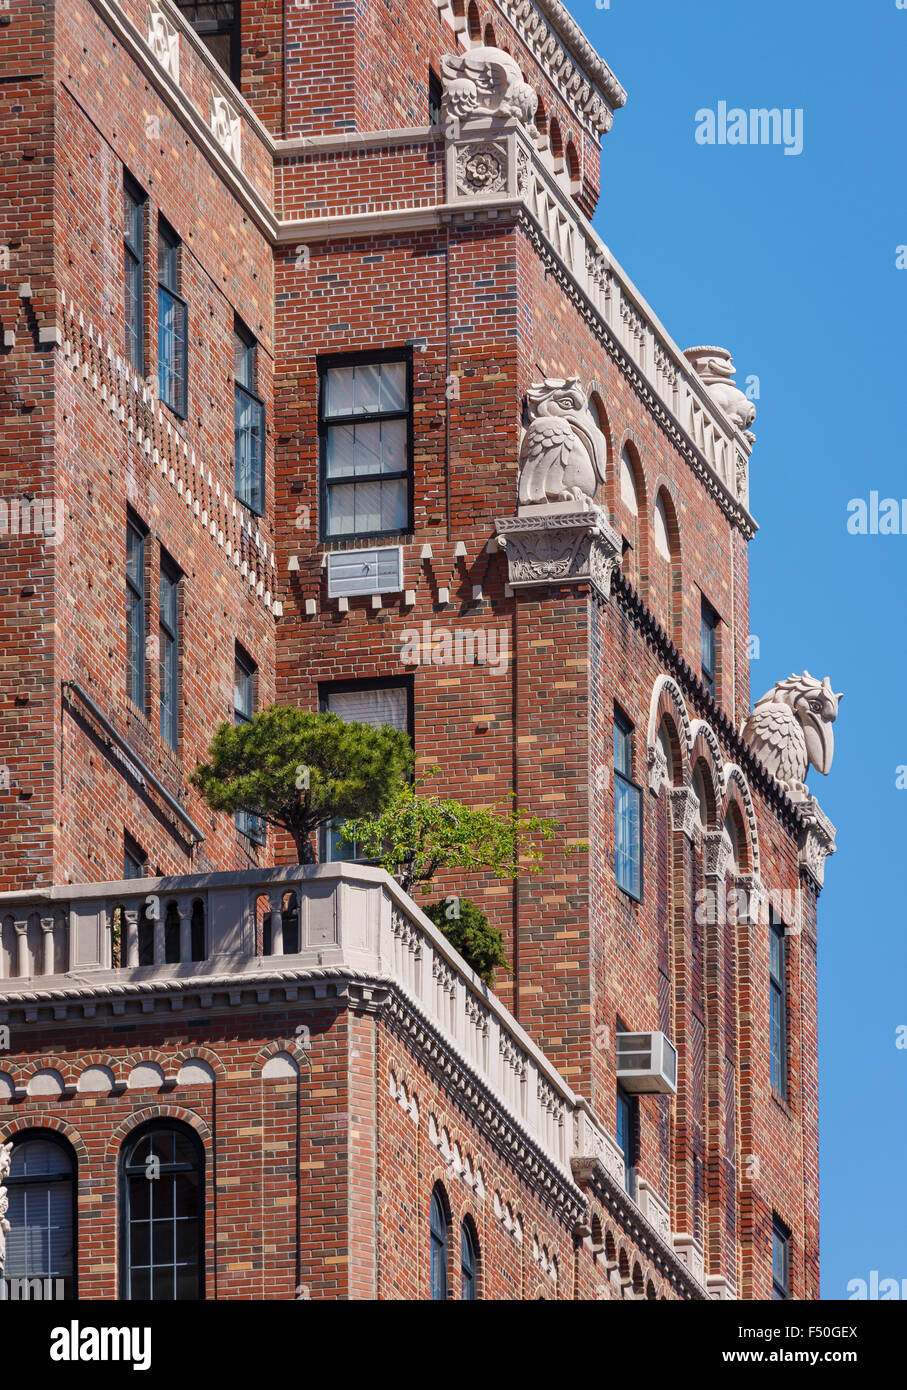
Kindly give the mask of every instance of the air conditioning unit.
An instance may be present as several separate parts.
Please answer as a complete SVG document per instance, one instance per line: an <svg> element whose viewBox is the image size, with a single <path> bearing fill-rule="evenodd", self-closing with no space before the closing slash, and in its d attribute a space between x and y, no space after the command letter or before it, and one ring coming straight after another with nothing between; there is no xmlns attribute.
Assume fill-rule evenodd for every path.
<svg viewBox="0 0 907 1390"><path fill-rule="evenodd" d="M641 1033L619 1032L616 1036L617 1058L617 1080L625 1091L635 1094L675 1094L677 1087L677 1051L665 1034L661 1032Z"/></svg>
<svg viewBox="0 0 907 1390"><path fill-rule="evenodd" d="M399 546L384 547L327 553L326 559L328 598L359 596L401 592L403 588L403 549Z"/></svg>

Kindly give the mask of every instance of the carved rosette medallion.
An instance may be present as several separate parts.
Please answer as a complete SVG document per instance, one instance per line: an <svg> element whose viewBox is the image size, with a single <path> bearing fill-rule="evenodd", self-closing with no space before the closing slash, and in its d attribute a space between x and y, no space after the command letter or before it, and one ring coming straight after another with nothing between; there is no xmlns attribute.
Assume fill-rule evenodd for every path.
<svg viewBox="0 0 907 1390"><path fill-rule="evenodd" d="M174 82L179 82L179 37L176 29L157 4L152 4L147 13L147 24L146 33L148 46L157 60Z"/></svg>
<svg viewBox="0 0 907 1390"><path fill-rule="evenodd" d="M224 95L214 92L211 98L210 127L215 140L228 156L237 166L241 166L241 141L242 123L238 111Z"/></svg>
<svg viewBox="0 0 907 1390"><path fill-rule="evenodd" d="M480 142L461 147L457 151L457 190L461 195L474 196L505 191L507 187L507 154L505 149L490 142Z"/></svg>
<svg viewBox="0 0 907 1390"><path fill-rule="evenodd" d="M541 506L522 508L519 516L495 520L498 540L506 551L508 560L508 581L513 588L550 584L592 583L606 600L610 593L611 575L620 557L620 539L599 508L560 510L555 506Z"/></svg>

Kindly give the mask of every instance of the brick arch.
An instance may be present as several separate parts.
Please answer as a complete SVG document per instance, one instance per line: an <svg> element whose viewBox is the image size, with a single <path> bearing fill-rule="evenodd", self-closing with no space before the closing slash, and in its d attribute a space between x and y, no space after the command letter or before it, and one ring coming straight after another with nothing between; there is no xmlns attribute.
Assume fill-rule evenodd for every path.
<svg viewBox="0 0 907 1390"><path fill-rule="evenodd" d="M125 1083L125 1075L120 1075L123 1064L122 1057L104 1052L90 1052L80 1054L77 1065L79 1069L76 1083L85 1071L92 1067L105 1067L111 1071L114 1077L114 1084Z"/></svg>
<svg viewBox="0 0 907 1390"><path fill-rule="evenodd" d="M265 1065L271 1058L281 1053L287 1053L298 1065L300 1058L305 1058L305 1053L298 1046L298 1037L276 1039L259 1050L254 1059L252 1071L253 1077L260 1079Z"/></svg>
<svg viewBox="0 0 907 1390"><path fill-rule="evenodd" d="M158 1104L147 1106L125 1118L116 1126L108 1137L105 1149L105 1157L116 1156L130 1133L147 1121L163 1119L172 1119L181 1120L196 1132L203 1144L208 1159L213 1142L211 1131L205 1121L195 1112L182 1106L171 1104Z"/></svg>
<svg viewBox="0 0 907 1390"><path fill-rule="evenodd" d="M612 523L622 514L623 504L621 500L621 469L623 455L626 450L636 494L637 514L632 524L635 555L629 576L643 599L648 595L650 510L643 447L632 429L625 427L615 454Z"/></svg>
<svg viewBox="0 0 907 1390"><path fill-rule="evenodd" d="M127 1054L122 1058L123 1074L123 1080L127 1082L129 1073L136 1067L144 1063L155 1063L161 1068L166 1081L175 1078L176 1072L173 1063L173 1054L156 1049L143 1047Z"/></svg>
<svg viewBox="0 0 907 1390"><path fill-rule="evenodd" d="M50 1070L55 1070L60 1074L65 1086L74 1085L74 1068L76 1064L70 1060L66 1060L54 1054L42 1054L39 1058L21 1065L19 1072L26 1086L29 1079L43 1071Z"/></svg>
<svg viewBox="0 0 907 1390"><path fill-rule="evenodd" d="M592 412L606 441L605 480L596 490L596 500L604 507L610 518L613 514L613 501L612 497L616 455L615 450L615 437L610 421L609 413L605 403L606 389L600 379L595 378L588 384L588 398Z"/></svg>
<svg viewBox="0 0 907 1390"><path fill-rule="evenodd" d="M0 1127L0 1143L5 1143L14 1138L16 1133L28 1130L46 1129L55 1131L68 1140L76 1154L80 1173L83 1164L89 1165L89 1154L86 1144L79 1131L67 1121L49 1112L21 1112Z"/></svg>
<svg viewBox="0 0 907 1390"><path fill-rule="evenodd" d="M209 1064L216 1075L222 1078L226 1077L226 1068L219 1056L213 1049L201 1044L190 1044L174 1053L173 1062L174 1074L177 1074L184 1063L194 1060L204 1060Z"/></svg>
<svg viewBox="0 0 907 1390"><path fill-rule="evenodd" d="M757 875L760 871L760 854L758 824L754 802L747 778L739 766L733 763L725 765L723 779L725 792L723 806L724 812L732 804L736 806L742 820L745 834L748 863L745 867L741 865L742 871Z"/></svg>
<svg viewBox="0 0 907 1390"><path fill-rule="evenodd" d="M690 754L691 781L693 772L698 768L702 771L709 799L707 809L707 824L709 829L718 828L719 815L724 799L724 769L720 746L713 730L705 721L697 720L691 725L692 743Z"/></svg>
<svg viewBox="0 0 907 1390"><path fill-rule="evenodd" d="M669 587L667 595L668 611L665 617L665 627L671 637L679 644L682 634L684 592L683 585L683 550L676 503L672 489L662 474L656 482L653 491L654 500L651 511L651 529L650 543L653 567L655 563L655 527L656 515L660 503L667 535L669 558L660 557L669 568Z"/></svg>
<svg viewBox="0 0 907 1390"><path fill-rule="evenodd" d="M654 683L651 697L647 730L647 754L650 771L654 768L658 731L664 718L669 719L676 734L679 765L677 769L676 785L681 786L687 784L691 775L690 754L693 742L692 726L686 703L680 687L670 676L662 675Z"/></svg>

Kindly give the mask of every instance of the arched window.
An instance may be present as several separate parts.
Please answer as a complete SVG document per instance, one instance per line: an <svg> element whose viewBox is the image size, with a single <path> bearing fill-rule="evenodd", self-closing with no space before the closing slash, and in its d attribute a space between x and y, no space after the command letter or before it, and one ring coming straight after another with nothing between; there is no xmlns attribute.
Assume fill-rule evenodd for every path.
<svg viewBox="0 0 907 1390"><path fill-rule="evenodd" d="M10 1173L7 1179L9 1232L3 1274L5 1278L63 1279L63 1297L70 1299L76 1298L75 1236L76 1230L76 1157L68 1142L52 1130L28 1130L14 1136Z"/></svg>
<svg viewBox="0 0 907 1390"><path fill-rule="evenodd" d="M559 123L555 117L550 123L550 144L555 172L560 172L564 167L564 151L563 140Z"/></svg>
<svg viewBox="0 0 907 1390"><path fill-rule="evenodd" d="M478 1300L478 1242L471 1222L468 1218L463 1221L461 1231L461 1282L462 1292L461 1296L463 1300Z"/></svg>
<svg viewBox="0 0 907 1390"><path fill-rule="evenodd" d="M432 1191L430 1215L431 1267L431 1301L446 1301L448 1296L448 1265L449 1231L446 1203L439 1183Z"/></svg>
<svg viewBox="0 0 907 1390"><path fill-rule="evenodd" d="M567 142L566 153L566 167L569 179L571 193L575 195L579 193L581 188L580 160L577 149L572 139Z"/></svg>
<svg viewBox="0 0 907 1390"><path fill-rule="evenodd" d="M203 1217L204 1151L198 1138L189 1127L177 1120L152 1121L131 1134L123 1146L121 1180L121 1240L122 1258L121 1297L132 1300L169 1301L197 1300L204 1297Z"/></svg>
<svg viewBox="0 0 907 1390"><path fill-rule="evenodd" d="M475 43L480 42L482 36L481 23L477 7L475 0L471 0L467 12L467 26L470 39Z"/></svg>

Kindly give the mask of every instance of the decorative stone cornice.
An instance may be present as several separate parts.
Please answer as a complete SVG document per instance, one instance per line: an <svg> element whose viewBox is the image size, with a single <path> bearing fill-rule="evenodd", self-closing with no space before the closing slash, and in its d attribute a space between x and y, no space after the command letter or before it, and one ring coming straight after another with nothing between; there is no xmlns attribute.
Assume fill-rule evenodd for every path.
<svg viewBox="0 0 907 1390"><path fill-rule="evenodd" d="M580 27L559 0L495 0L496 5L511 23L576 116L589 131L599 137L610 129L614 111L625 104L628 95L607 64L595 50Z"/></svg>
<svg viewBox="0 0 907 1390"><path fill-rule="evenodd" d="M596 589L603 600L607 600L611 590L611 576L620 559L620 539L601 509L594 506L578 510L575 503L552 503L523 506L517 516L495 520L498 543L506 552L508 563L508 581L512 588L587 583Z"/></svg>
<svg viewBox="0 0 907 1390"><path fill-rule="evenodd" d="M824 883L824 870L826 858L835 852L835 828L831 821L822 811L814 796L810 796L807 802L801 806L801 821L799 864L812 878L820 889Z"/></svg>

